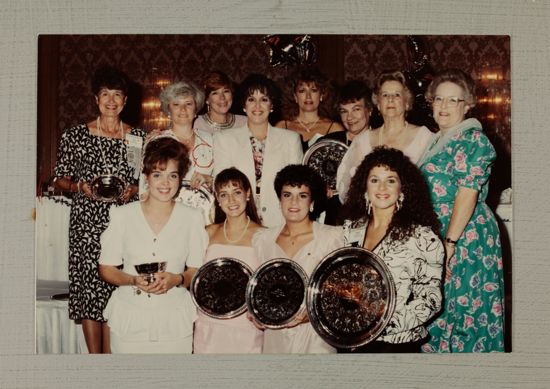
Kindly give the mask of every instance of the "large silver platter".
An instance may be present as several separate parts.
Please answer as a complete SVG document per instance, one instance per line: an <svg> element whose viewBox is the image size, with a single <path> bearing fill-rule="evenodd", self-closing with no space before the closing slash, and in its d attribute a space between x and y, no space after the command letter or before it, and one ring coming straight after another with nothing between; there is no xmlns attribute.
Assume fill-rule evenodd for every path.
<svg viewBox="0 0 550 389"><path fill-rule="evenodd" d="M126 184L124 180L115 175L111 174L104 174L95 178L90 184L91 188L92 196L95 200L106 202L116 202L123 194L126 188Z"/></svg>
<svg viewBox="0 0 550 389"><path fill-rule="evenodd" d="M308 286L307 303L309 319L316 332L328 343L335 347L344 348L352 348L364 345L378 337L386 327L395 309L396 292L394 282L387 266L380 257L364 248L348 247L336 250L325 257L318 265L311 275Z"/></svg>
<svg viewBox="0 0 550 389"><path fill-rule="evenodd" d="M332 191L336 191L336 178L337 170L348 148L348 146L342 142L331 139L322 139L310 147L306 152L303 159L303 164L309 166L319 173Z"/></svg>
<svg viewBox="0 0 550 389"><path fill-rule="evenodd" d="M186 205L202 210L206 220L213 223L213 211L214 197L212 193L205 187L201 187L197 189L191 188L189 180L183 180L180 191L176 200Z"/></svg>
<svg viewBox="0 0 550 389"><path fill-rule="evenodd" d="M252 275L247 287L246 299L248 310L257 322L267 328L275 329L284 327L305 312L305 307L307 284L307 276L303 269L294 261L284 258L276 258L262 264Z"/></svg>
<svg viewBox="0 0 550 389"><path fill-rule="evenodd" d="M200 267L195 274L190 285L190 289L192 300L200 311L209 316L219 319L227 319L235 317L246 311L246 288L252 272L251 268L245 263L238 259L226 257L222 257L211 260Z"/></svg>

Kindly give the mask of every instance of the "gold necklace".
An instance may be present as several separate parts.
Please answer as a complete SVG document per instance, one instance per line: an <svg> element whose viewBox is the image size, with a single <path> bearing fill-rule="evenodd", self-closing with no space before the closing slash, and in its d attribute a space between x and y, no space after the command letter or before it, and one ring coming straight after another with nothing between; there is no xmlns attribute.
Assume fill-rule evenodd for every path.
<svg viewBox="0 0 550 389"><path fill-rule="evenodd" d="M235 243L240 241L244 236L246 233L250 223L250 218L251 217L247 216L247 222L242 232L236 240L233 240L229 239L227 234L226 229L227 217L225 220L223 224L223 231L224 237L228 243Z"/></svg>
<svg viewBox="0 0 550 389"><path fill-rule="evenodd" d="M385 128L385 124L383 124L379 131L378 142L378 146L380 146L384 145L383 142L383 131ZM403 132L407 129L408 125L408 123L409 122L405 121L405 125L402 131Z"/></svg>
<svg viewBox="0 0 550 389"><path fill-rule="evenodd" d="M311 124L308 127L305 122L298 118L296 119L300 125L304 128L307 133L309 133L314 126L319 122L321 118L319 116L316 121L315 121Z"/></svg>

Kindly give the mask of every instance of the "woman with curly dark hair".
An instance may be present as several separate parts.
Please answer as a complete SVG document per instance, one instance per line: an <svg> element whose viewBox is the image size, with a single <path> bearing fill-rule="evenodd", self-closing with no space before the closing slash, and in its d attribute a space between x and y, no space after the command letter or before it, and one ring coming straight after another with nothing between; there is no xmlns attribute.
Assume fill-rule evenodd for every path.
<svg viewBox="0 0 550 389"><path fill-rule="evenodd" d="M344 223L344 236L346 245L359 246L371 251L381 257L388 266L395 283L397 295L395 311L387 327L377 339L357 351L363 352L390 352L399 353L420 351L420 346L428 341L428 334L425 325L441 308L442 298L441 283L444 254L443 244L438 236L439 222L431 203L427 186L418 168L400 150L384 147L377 147L361 162L351 183L344 209L344 214L347 218Z"/></svg>

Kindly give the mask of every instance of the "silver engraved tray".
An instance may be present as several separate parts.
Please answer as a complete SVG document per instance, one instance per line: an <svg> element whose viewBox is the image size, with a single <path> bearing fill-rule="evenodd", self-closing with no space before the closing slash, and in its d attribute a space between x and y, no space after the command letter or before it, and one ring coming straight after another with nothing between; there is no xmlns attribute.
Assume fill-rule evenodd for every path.
<svg viewBox="0 0 550 389"><path fill-rule="evenodd" d="M348 148L345 144L339 141L331 139L322 139L311 146L306 152L303 159L303 164L309 166L321 175L331 190L335 191L336 187L336 178L337 170Z"/></svg>
<svg viewBox="0 0 550 389"><path fill-rule="evenodd" d="M235 258L221 257L209 261L200 267L195 274L190 285L191 296L193 301L199 310L208 316L220 319L227 319L235 317L246 311L246 288L252 272L251 268L244 262Z"/></svg>
<svg viewBox="0 0 550 389"><path fill-rule="evenodd" d="M262 264L252 275L247 287L246 299L248 310L257 322L265 327L274 329L283 327L292 321L305 311L305 306L307 282L307 276L303 269L294 261L284 258L276 258Z"/></svg>
<svg viewBox="0 0 550 389"><path fill-rule="evenodd" d="M307 308L310 321L316 332L328 343L335 347L344 348L352 348L364 345L378 337L386 327L395 309L396 292L394 283L389 269L382 259L372 252L362 248L352 247L346 247L334 251L325 257L318 265L311 275L308 286L307 299Z"/></svg>

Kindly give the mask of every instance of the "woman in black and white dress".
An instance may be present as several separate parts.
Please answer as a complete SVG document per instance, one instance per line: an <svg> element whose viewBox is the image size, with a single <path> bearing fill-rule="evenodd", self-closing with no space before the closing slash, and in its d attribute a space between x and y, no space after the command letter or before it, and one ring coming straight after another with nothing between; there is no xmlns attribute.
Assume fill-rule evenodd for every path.
<svg viewBox="0 0 550 389"><path fill-rule="evenodd" d="M100 280L97 267L100 250L100 236L109 223L109 211L114 203L97 200L93 197L91 183L98 176L107 173L114 174L126 182L126 190L118 200L118 205L133 200L138 190L137 181L139 173L140 153L145 135L143 130L132 128L120 120L120 114L124 108L127 98L128 82L124 75L115 69L106 67L97 70L92 80L92 89L99 112L99 116L90 122L67 129L63 134L59 145L54 182L56 188L73 194L70 217L69 236L69 317L73 320L81 322L89 353L109 352L108 332L104 323L103 310L113 290L112 286Z"/></svg>
<svg viewBox="0 0 550 389"><path fill-rule="evenodd" d="M418 168L399 150L377 146L360 164L350 186L348 197L343 209L347 218L344 224L344 236L347 246L358 246L369 250L381 257L389 268L395 284L397 297L395 311L384 331L376 340L356 350L360 352L386 352L399 353L420 351L420 346L428 341L426 323L440 311L442 302L441 282L444 256L444 247L438 236L439 222L431 204L428 189Z"/></svg>

